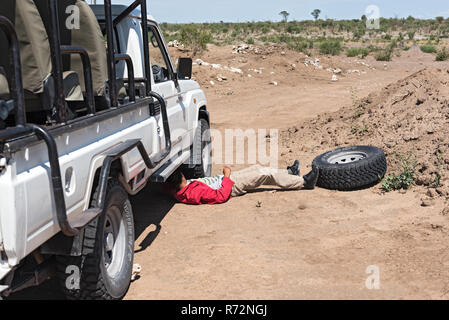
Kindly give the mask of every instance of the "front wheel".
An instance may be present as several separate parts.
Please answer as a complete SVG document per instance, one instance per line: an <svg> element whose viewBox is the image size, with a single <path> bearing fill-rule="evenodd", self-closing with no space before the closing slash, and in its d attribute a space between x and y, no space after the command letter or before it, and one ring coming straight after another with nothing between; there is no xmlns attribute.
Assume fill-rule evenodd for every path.
<svg viewBox="0 0 449 320"><path fill-rule="evenodd" d="M134 249L134 226L132 208L126 192L120 183L116 179L111 179L108 184L108 188L105 205L102 214L84 229L84 237L81 257L58 257L58 275L64 292L69 299L88 299L117 300L123 298L129 287L132 273ZM97 192L92 201L96 202ZM79 275L79 279L74 278L74 274Z"/></svg>
<svg viewBox="0 0 449 320"><path fill-rule="evenodd" d="M192 154L190 158L190 164L183 167L183 173L187 179L192 179L205 177L211 175L212 167L212 145L211 141L210 128L208 122L204 119L199 119L198 126L195 135L194 142L192 148Z"/></svg>

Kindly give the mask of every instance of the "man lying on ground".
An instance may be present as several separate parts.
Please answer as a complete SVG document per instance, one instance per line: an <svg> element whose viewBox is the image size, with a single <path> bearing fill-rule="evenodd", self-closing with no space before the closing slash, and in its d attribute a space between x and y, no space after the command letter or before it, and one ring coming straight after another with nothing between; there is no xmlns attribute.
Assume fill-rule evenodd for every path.
<svg viewBox="0 0 449 320"><path fill-rule="evenodd" d="M226 202L232 197L240 196L263 185L272 186L277 186L283 189L291 190L306 189L314 189L316 183L318 178L318 168L313 167L312 171L302 177L300 176L299 163L297 159L293 165L283 170L255 165L239 171L232 173L230 167L224 167L222 175L189 180L185 178L180 169L177 170L168 178L167 183L171 188L176 200L182 203L199 205L200 204L217 204Z"/></svg>

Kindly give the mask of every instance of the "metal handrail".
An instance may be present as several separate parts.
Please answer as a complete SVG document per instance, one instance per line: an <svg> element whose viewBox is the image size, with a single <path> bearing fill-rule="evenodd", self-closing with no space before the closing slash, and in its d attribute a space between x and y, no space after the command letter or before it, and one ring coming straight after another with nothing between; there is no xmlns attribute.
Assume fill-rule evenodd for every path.
<svg viewBox="0 0 449 320"><path fill-rule="evenodd" d="M115 61L125 61L127 65L128 75L129 89L129 93L130 101L134 102L135 100L135 81L133 63L131 57L127 54L116 54L115 57Z"/></svg>
<svg viewBox="0 0 449 320"><path fill-rule="evenodd" d="M58 119L58 122L65 123L67 120L67 111L65 105L65 101L63 81L63 66L61 54L59 25L58 8L58 0L48 0L49 11L51 19L50 20L51 30L49 38L50 42L50 47L52 64L53 68L52 72L55 79L56 99L56 103Z"/></svg>
<svg viewBox="0 0 449 320"><path fill-rule="evenodd" d="M91 114L95 114L95 102L93 89L93 85L91 67L90 59L87 51L83 47L75 46L61 46L60 48L61 54L80 54L83 66L84 79L86 94L88 108Z"/></svg>
<svg viewBox="0 0 449 320"><path fill-rule="evenodd" d="M112 15L112 9L111 0L104 0L104 4L106 24L107 48L108 80L110 100L111 102L111 107L118 107L118 97L116 83L116 76L114 46L113 26Z"/></svg>
<svg viewBox="0 0 449 320"><path fill-rule="evenodd" d="M146 0L136 0L129 6L118 16L113 21L112 14L112 9L111 0L104 0L105 18L106 22L105 24L106 28L107 42L108 72L110 92L110 98L112 106L117 106L117 88L114 86L116 79L114 52L114 43L113 30L119 22L127 16L131 12L140 5L141 6L142 22L143 51L144 53L145 85L146 91L145 89L146 96L150 96L151 88L151 73L149 51L147 9Z"/></svg>

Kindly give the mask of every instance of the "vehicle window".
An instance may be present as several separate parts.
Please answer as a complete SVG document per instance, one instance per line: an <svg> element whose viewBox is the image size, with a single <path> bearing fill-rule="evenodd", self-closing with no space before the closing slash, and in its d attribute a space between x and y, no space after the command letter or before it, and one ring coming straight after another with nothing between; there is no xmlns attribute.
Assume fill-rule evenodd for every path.
<svg viewBox="0 0 449 320"><path fill-rule="evenodd" d="M151 66L155 83L158 83L170 80L169 75L168 66L164 57L162 46L158 38L157 34L157 30L153 27L149 27L149 34L148 32L149 40L149 50Z"/></svg>

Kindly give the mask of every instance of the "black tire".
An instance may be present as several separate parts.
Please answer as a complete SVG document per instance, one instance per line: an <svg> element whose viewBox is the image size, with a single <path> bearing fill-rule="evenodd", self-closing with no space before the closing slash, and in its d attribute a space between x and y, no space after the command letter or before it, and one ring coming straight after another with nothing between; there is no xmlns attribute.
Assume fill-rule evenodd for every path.
<svg viewBox="0 0 449 320"><path fill-rule="evenodd" d="M119 182L110 178L103 212L100 216L85 227L82 245L82 255L79 257L57 256L57 273L61 289L68 299L111 300L118 300L123 298L130 286L133 265L134 247L134 225L132 209L127 193ZM79 281L72 276L73 268L78 268ZM114 241L113 245L109 244L108 250L105 246L111 234ZM91 202L96 203L97 191ZM110 264L105 265L111 258Z"/></svg>
<svg viewBox="0 0 449 320"><path fill-rule="evenodd" d="M314 159L312 165L319 168L319 177L317 182L317 186L328 189L334 190L347 191L359 189L372 186L381 180L385 174L387 167L386 158L383 150L372 146L351 146L332 150L320 155Z"/></svg>
<svg viewBox="0 0 449 320"><path fill-rule="evenodd" d="M212 167L212 152L211 143L210 128L207 120L203 119L199 119L198 127L195 133L194 142L192 146L192 153L190 159L190 164L184 165L182 169L183 173L187 179L193 179L200 178L211 175ZM209 162L205 162L205 156L208 161Z"/></svg>

